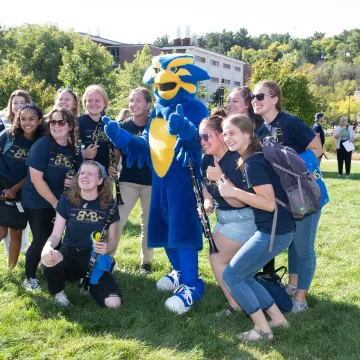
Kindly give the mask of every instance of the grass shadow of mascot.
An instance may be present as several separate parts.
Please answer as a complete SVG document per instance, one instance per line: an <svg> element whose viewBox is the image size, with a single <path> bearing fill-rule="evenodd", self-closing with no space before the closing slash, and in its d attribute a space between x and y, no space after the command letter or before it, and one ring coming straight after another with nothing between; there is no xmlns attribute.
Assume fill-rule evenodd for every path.
<svg viewBox="0 0 360 360"><path fill-rule="evenodd" d="M141 137L134 137L108 118L102 118L106 124L105 131L110 140L127 155L127 166L131 166L136 161L140 169L146 161L152 169L152 195L150 209L148 231L148 244L149 248L164 247L174 271L157 281L156 286L159 290L175 292L165 303L166 307L179 314L188 311L196 300L200 300L204 293L204 284L198 275L198 251L202 249L202 232L191 178L188 166L190 158L193 161L196 175L200 179L201 148L198 138L198 126L202 119L208 116L207 108L203 103L195 99L198 82L210 79L207 72L194 64L194 56L186 54L168 54L154 57L143 78L145 83L153 85L156 101L148 123Z"/></svg>

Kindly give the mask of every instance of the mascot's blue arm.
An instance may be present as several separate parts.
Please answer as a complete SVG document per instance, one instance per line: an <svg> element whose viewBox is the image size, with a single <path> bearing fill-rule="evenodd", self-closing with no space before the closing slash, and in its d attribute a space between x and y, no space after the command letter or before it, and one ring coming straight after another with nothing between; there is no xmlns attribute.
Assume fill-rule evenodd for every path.
<svg viewBox="0 0 360 360"><path fill-rule="evenodd" d="M109 139L113 143L116 148L121 149L124 154L127 155L127 167L131 167L136 159L138 160L137 163L138 168L142 168L146 162L150 163L150 149L148 143L148 131L149 123L144 131L142 136L133 136L127 131L123 129L119 126L117 122L113 121L107 117L103 117L102 120L105 124L104 130Z"/></svg>

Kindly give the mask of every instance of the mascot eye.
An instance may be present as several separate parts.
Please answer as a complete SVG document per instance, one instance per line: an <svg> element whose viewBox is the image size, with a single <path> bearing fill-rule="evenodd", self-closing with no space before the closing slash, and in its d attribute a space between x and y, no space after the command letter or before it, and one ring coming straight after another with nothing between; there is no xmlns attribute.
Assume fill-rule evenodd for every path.
<svg viewBox="0 0 360 360"><path fill-rule="evenodd" d="M170 68L170 71L174 73L178 72L179 67L178 69L178 67L174 67Z"/></svg>
<svg viewBox="0 0 360 360"><path fill-rule="evenodd" d="M155 73L159 73L160 71L160 69L158 68L154 68L155 72Z"/></svg>

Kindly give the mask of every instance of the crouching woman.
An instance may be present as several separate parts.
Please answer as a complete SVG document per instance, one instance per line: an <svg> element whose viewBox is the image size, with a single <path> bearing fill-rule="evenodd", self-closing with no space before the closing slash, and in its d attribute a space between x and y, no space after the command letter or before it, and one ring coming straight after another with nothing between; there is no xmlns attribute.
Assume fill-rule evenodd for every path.
<svg viewBox="0 0 360 360"><path fill-rule="evenodd" d="M219 191L222 196L239 200L253 208L257 230L253 236L244 244L230 262L223 272L223 279L231 294L252 320L256 328L238 335L241 340L252 341L264 339L269 340L273 338L271 327L281 326L288 327L288 323L268 292L254 277L257 271L280 253L288 248L292 241L295 228L295 224L290 212L281 205L276 205L276 199L288 204L286 195L282 187L278 176L271 166L263 157L261 144L258 139L254 137L254 126L247 117L240 115L234 115L226 119L223 124L223 132L224 140L230 151L238 151L241 156L238 164L243 173L245 181L244 190L235 187L229 180L224 178L222 183L219 187ZM263 312L268 314L271 320L268 324ZM275 227L274 238L270 235Z"/></svg>
<svg viewBox="0 0 360 360"><path fill-rule="evenodd" d="M110 210L113 206L112 184L106 174L104 167L97 162L90 160L82 164L78 174L73 179L71 188L67 196L62 196L56 208L56 218L53 231L42 251L41 257L42 261L42 269L48 285L49 292L55 296L55 302L66 307L70 303L64 291L66 281L78 280L85 277L88 267L91 254L93 247L96 254L107 254L115 245L116 231L119 218L117 207L108 231L108 242L92 242L92 232L101 232L109 216ZM116 308L121 306L121 292L111 272L103 272L97 283L90 286L90 293L99 306ZM60 251L55 250L60 241L65 228L65 233Z"/></svg>

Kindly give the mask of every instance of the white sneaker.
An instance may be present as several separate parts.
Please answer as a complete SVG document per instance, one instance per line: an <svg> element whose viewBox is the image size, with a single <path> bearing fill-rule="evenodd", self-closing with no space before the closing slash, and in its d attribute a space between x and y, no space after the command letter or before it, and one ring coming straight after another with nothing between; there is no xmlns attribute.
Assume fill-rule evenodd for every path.
<svg viewBox="0 0 360 360"><path fill-rule="evenodd" d="M55 296L55 301L58 305L62 306L66 306L70 305L70 302L65 294L58 294L56 295Z"/></svg>
<svg viewBox="0 0 360 360"><path fill-rule="evenodd" d="M180 277L180 272L173 270L173 271L157 281L156 284L156 288L161 291L173 291L177 288L179 287Z"/></svg>
<svg viewBox="0 0 360 360"><path fill-rule="evenodd" d="M192 290L193 291L197 289L194 287L189 287L185 285L181 285L174 293L174 295L166 300L165 305L168 309L180 315L190 310L193 304L192 294Z"/></svg>
<svg viewBox="0 0 360 360"><path fill-rule="evenodd" d="M30 290L33 291L39 288L40 284L39 280L34 278L29 278L24 280L23 285L26 290Z"/></svg>

